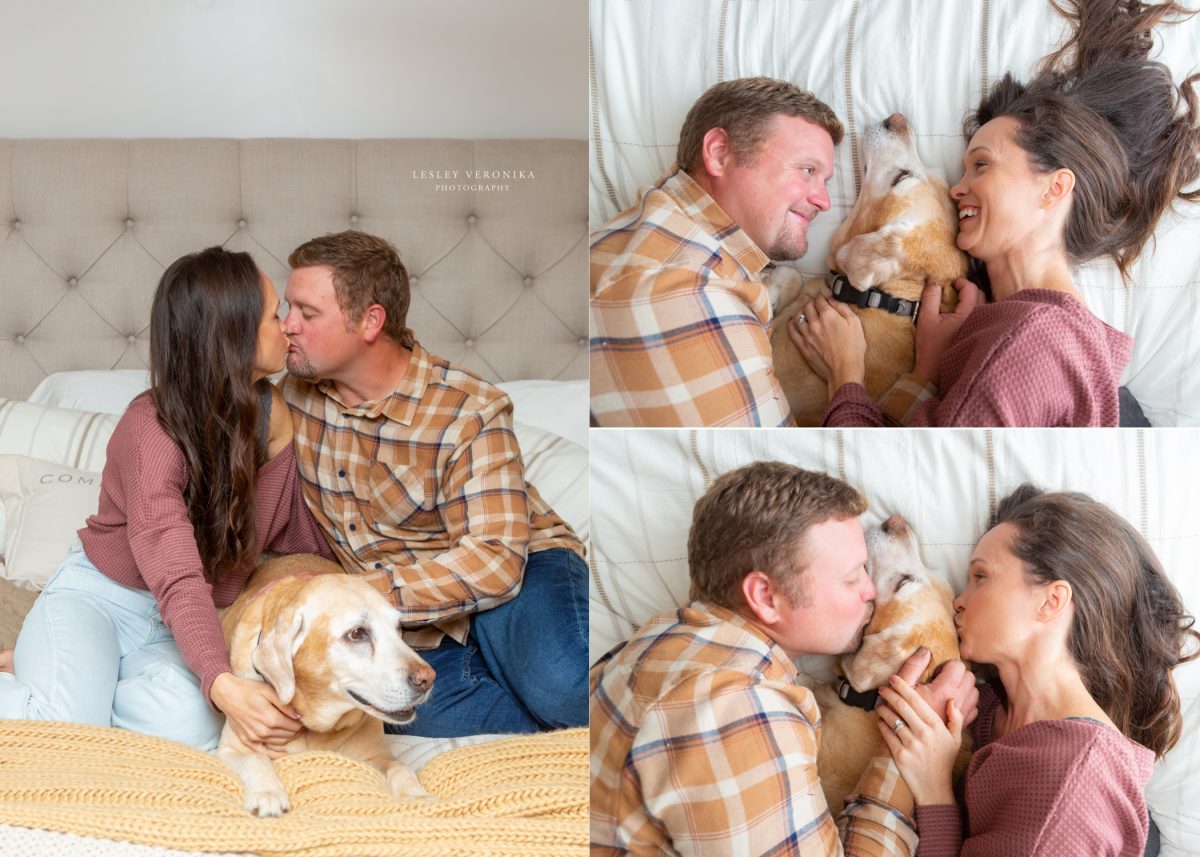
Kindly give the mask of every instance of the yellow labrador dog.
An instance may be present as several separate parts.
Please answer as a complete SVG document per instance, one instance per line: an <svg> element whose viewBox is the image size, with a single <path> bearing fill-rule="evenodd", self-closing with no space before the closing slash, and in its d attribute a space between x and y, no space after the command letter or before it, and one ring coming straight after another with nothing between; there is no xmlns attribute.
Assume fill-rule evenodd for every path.
<svg viewBox="0 0 1200 857"><path fill-rule="evenodd" d="M833 235L829 267L840 276L803 282L795 269L778 265L767 286L777 310L770 335L775 371L799 425L816 425L829 400L825 382L814 373L789 338L787 328L806 304L819 295L839 294L860 318L866 341L866 391L876 399L903 374L911 370L914 362L914 326L917 311L952 311L958 300L952 281L967 274L967 257L956 245L958 215L949 196L947 182L927 168L918 156L912 129L903 115L897 113L867 131L862 146L866 168L861 190L849 215ZM918 308L925 285L935 283L942 286L941 306Z"/></svg>
<svg viewBox="0 0 1200 857"><path fill-rule="evenodd" d="M286 556L264 563L251 577L244 592L223 614L222 625L236 676L269 682L282 702L298 711L304 729L283 748L290 753L313 750L334 752L369 763L383 772L392 794L399 799L428 798L412 771L392 757L384 738L383 721L404 726L415 718L414 707L426 700L435 677L433 669L402 641L399 611L363 579L344 573L338 565L316 556ZM245 807L258 817L278 816L290 809L287 794L268 757L245 746L227 723L220 738L217 755L234 769L245 786Z"/></svg>
<svg viewBox="0 0 1200 857"><path fill-rule="evenodd" d="M919 681L928 681L937 667L958 657L958 641L953 619L953 593L948 583L929 569L921 560L915 535L903 518L893 515L878 529L867 532L869 567L877 592L874 614L864 633L863 642L857 652L840 657L839 670L846 681L818 686L814 692L822 713L821 743L818 758L818 771L831 813L837 815L882 741L876 725L878 715L869 709L873 704L872 691L884 684L921 645L931 650L932 660Z"/></svg>

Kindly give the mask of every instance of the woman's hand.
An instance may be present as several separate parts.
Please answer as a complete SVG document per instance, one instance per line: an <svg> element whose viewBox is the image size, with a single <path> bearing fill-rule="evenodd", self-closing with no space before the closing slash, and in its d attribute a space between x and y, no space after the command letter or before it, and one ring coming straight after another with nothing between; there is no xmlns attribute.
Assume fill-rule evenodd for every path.
<svg viewBox="0 0 1200 857"><path fill-rule="evenodd" d="M789 337L805 360L817 375L827 381L829 399L845 383L865 383L865 360L866 344L861 323L856 314L844 303L831 301L822 295L804 307L788 328Z"/></svg>
<svg viewBox="0 0 1200 857"><path fill-rule="evenodd" d="M885 703L876 709L879 715L878 728L918 805L953 804L952 769L962 742L963 716L952 698L947 701L946 724L912 686L899 677L892 676L889 687L882 687L879 692ZM901 719L904 725L894 728Z"/></svg>
<svg viewBox="0 0 1200 857"><path fill-rule="evenodd" d="M223 712L238 738L249 748L273 758L279 758L287 754L279 748L303 730L298 713L281 702L271 686L263 682L241 678L226 671L217 676L210 688L213 704Z"/></svg>
<svg viewBox="0 0 1200 857"><path fill-rule="evenodd" d="M14 673L14 649L4 649L0 651L0 672Z"/></svg>
<svg viewBox="0 0 1200 857"><path fill-rule="evenodd" d="M936 283L925 286L921 301L922 309L918 317L915 334L915 355L914 374L927 381L936 381L941 359L949 343L969 314L977 305L984 302L982 291L966 278L957 278L952 285L958 292L958 303L953 313L943 314L939 311L942 287Z"/></svg>

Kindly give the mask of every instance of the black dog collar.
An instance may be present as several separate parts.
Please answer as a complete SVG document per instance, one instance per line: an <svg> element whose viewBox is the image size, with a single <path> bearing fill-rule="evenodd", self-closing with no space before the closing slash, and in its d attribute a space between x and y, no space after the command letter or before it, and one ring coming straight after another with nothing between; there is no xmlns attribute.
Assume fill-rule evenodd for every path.
<svg viewBox="0 0 1200 857"><path fill-rule="evenodd" d="M862 692L857 691L853 688L845 677L839 676L836 686L836 691L839 698L847 704L869 712L874 711L879 694L877 690Z"/></svg>
<svg viewBox="0 0 1200 857"><path fill-rule="evenodd" d="M914 301L897 298L873 287L864 291L853 286L845 275L831 271L830 285L834 299L863 308L876 308L895 315L910 317L915 325L919 313L920 301Z"/></svg>

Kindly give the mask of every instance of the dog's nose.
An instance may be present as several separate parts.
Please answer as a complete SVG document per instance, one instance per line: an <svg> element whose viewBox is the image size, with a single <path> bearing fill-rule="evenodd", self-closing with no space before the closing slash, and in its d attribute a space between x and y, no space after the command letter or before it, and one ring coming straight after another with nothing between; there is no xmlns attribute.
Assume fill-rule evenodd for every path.
<svg viewBox="0 0 1200 857"><path fill-rule="evenodd" d="M900 515L893 515L883 522L882 527L883 531L888 534L900 537L906 535L908 531L908 524Z"/></svg>
<svg viewBox="0 0 1200 857"><path fill-rule="evenodd" d="M900 132L907 130L908 126L906 117L902 114L897 112L893 114L883 121L883 127L889 131Z"/></svg>
<svg viewBox="0 0 1200 857"><path fill-rule="evenodd" d="M435 671L426 664L410 672L408 682L416 690L423 693L430 688L436 676Z"/></svg>

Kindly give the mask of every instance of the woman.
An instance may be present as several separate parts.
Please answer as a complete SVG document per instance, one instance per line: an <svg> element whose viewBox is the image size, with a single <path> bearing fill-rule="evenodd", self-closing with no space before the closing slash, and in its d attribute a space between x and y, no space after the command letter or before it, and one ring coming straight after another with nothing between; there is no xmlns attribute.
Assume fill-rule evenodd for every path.
<svg viewBox="0 0 1200 857"><path fill-rule="evenodd" d="M948 855L1143 855L1149 821L1143 794L1153 763L1179 741L1182 719L1171 669L1197 655L1181 656L1195 623L1146 542L1123 518L1081 493L1043 493L1026 484L1001 502L991 529L980 539L969 564L967 588L954 602L963 659L995 666L1000 682L982 690L974 729L975 747L966 776L966 836L951 784L951 772L961 740L962 718L950 702L944 720L911 687L895 677L881 692L880 731L915 798L921 857Z"/></svg>
<svg viewBox="0 0 1200 857"><path fill-rule="evenodd" d="M964 176L950 191L961 215L957 246L985 264L991 302L971 282L957 280L960 303L955 314L921 313L917 324L915 369L884 397L888 421L921 426L997 425L1093 426L1118 424L1118 381L1132 354L1132 340L1091 313L1071 279L1071 266L1102 256L1112 258L1125 278L1163 211L1177 198L1195 202L1200 192L1181 190L1200 175L1200 132L1193 76L1176 88L1166 67L1148 60L1152 26L1169 15L1186 11L1176 3L1150 5L1122 0L1072 2L1073 37L1026 86L1006 74L965 122ZM830 403L822 419L824 425L884 425L884 410L863 389L865 344L860 323L846 305L821 298L804 309L788 332L803 356L828 382ZM939 285L926 288L925 306L938 306Z"/></svg>
<svg viewBox="0 0 1200 857"><path fill-rule="evenodd" d="M288 407L267 376L283 369L288 346L273 285L248 255L215 247L179 259L165 270L151 308L151 389L133 401L111 435L98 508L28 614L11 657L16 676L0 675L0 717L56 720L120 726L210 749L218 743L223 713L240 738L267 751L300 731L295 716L266 684L233 676L216 611L238 596L264 548L282 553L315 552L333 558L320 530L306 507L296 469Z"/></svg>

